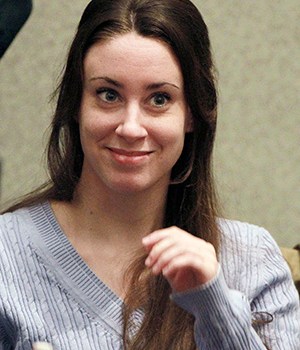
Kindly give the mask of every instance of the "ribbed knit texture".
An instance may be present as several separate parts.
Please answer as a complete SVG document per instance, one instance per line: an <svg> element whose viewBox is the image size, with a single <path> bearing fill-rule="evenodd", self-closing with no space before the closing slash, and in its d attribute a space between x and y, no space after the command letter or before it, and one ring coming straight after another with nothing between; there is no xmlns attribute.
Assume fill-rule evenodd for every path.
<svg viewBox="0 0 300 350"><path fill-rule="evenodd" d="M11 214L6 214L0 217L0 350L31 350L33 341L45 341L52 343L54 350L115 350L122 349L122 301L91 271L72 246L60 228L48 203L27 209L23 209ZM263 341L273 350L300 350L299 299L288 269L275 242L265 230L249 224L222 220L220 224L223 232L219 275L208 284L190 292L171 295L173 301L196 316L195 331L196 342L201 350L229 350L265 349ZM274 318L271 323L257 328L260 338L251 325L253 318L265 316L256 312L269 312ZM134 317L138 325L141 321L142 314L137 312Z"/></svg>

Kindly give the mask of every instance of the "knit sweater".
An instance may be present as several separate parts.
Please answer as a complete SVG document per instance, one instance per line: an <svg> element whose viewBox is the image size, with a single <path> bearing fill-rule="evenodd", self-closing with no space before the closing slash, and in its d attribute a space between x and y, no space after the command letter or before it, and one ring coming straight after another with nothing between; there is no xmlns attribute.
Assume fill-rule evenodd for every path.
<svg viewBox="0 0 300 350"><path fill-rule="evenodd" d="M56 220L48 202L30 208L26 208L0 216L0 350L31 350L33 342L44 341L51 343L55 350L122 350L122 309L123 301L110 290L89 268L70 243ZM264 229L244 223L222 220L220 222L222 231L219 273L216 278L200 288L183 293L174 293L170 296L174 302L195 316L195 340L200 350L229 350L265 349L264 343L273 350L300 350L299 300L288 267L281 255L276 243ZM252 321L271 313L273 322L259 326L255 330L251 325ZM141 321L143 316L138 310L134 316L137 326Z"/></svg>

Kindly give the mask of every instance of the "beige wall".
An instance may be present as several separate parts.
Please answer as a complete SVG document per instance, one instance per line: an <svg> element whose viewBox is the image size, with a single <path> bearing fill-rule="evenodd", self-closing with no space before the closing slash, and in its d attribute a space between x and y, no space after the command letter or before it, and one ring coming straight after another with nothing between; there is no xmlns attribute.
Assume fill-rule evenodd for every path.
<svg viewBox="0 0 300 350"><path fill-rule="evenodd" d="M219 125L215 158L215 165L219 190L227 217L244 220L264 226L271 232L279 244L290 246L300 242L300 124L299 120L300 70L300 28L299 24L300 10L298 0L276 1L219 0L203 1L194 1L200 8L209 27L219 75L220 105L219 114ZM55 80L62 66L66 52L80 14L88 1L40 0L34 2L34 12L3 58L0 63L0 157L3 163L1 203L32 188L42 180L44 173L41 157L45 142L44 132L50 120L51 110L48 99L55 85Z"/></svg>

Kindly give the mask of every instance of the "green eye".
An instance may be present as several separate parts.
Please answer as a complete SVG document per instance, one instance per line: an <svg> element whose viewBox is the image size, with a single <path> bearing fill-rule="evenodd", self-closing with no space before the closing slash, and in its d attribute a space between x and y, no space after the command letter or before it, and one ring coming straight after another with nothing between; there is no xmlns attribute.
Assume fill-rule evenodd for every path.
<svg viewBox="0 0 300 350"><path fill-rule="evenodd" d="M170 96L168 94L164 93L156 93L151 99L151 104L156 107L164 107L170 100Z"/></svg>

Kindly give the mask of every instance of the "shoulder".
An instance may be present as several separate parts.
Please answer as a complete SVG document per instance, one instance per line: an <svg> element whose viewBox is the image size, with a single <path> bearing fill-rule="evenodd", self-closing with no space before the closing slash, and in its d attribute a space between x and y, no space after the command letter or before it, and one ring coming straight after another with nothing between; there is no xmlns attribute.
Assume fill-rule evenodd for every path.
<svg viewBox="0 0 300 350"><path fill-rule="evenodd" d="M220 219L219 221L219 225L221 232L221 249L237 249L242 251L247 250L251 250L255 251L260 250L273 250L280 251L278 246L271 234L264 228L256 225L245 222L238 221L234 220Z"/></svg>
<svg viewBox="0 0 300 350"><path fill-rule="evenodd" d="M22 248L28 239L28 234L30 231L30 222L31 222L28 208L24 208L18 210L0 215L0 247L1 260L3 260L3 256L11 254L15 254L16 250L22 249ZM1 253L5 251L5 254L1 254Z"/></svg>
<svg viewBox="0 0 300 350"><path fill-rule="evenodd" d="M0 235L3 237L7 235L8 234L13 235L17 233L23 227L28 225L28 219L27 221L28 213L28 208L25 208L14 211L15 212L10 212L0 215Z"/></svg>
<svg viewBox="0 0 300 350"><path fill-rule="evenodd" d="M28 208L24 208L10 213L6 213L0 216L0 284L2 288L0 288L0 301L4 302L13 289L20 288L21 291L23 287L22 283L27 280L28 275L32 274L36 268L35 255L35 248L32 243L31 234L34 228L31 223L30 214Z"/></svg>
<svg viewBox="0 0 300 350"><path fill-rule="evenodd" d="M225 278L230 287L244 291L249 296L253 297L266 285L275 280L290 279L290 272L286 263L277 244L269 232L264 228L251 224L243 222L227 220L220 220L221 238L220 259Z"/></svg>

